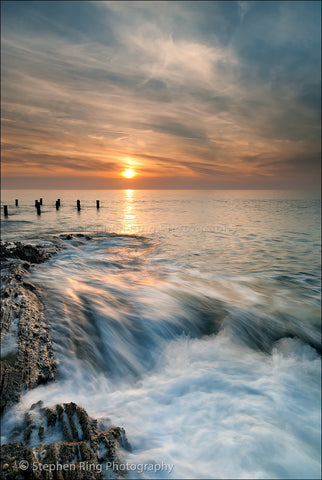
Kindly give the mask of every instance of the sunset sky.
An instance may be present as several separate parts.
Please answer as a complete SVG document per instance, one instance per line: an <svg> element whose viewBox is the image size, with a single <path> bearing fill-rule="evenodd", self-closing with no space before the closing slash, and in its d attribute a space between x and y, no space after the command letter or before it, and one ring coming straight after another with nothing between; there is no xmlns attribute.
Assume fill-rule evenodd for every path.
<svg viewBox="0 0 322 480"><path fill-rule="evenodd" d="M192 1L131 2L75 1L2 1L2 175L4 188L314 188L319 184L320 147L321 34L319 1L212 2Z"/></svg>

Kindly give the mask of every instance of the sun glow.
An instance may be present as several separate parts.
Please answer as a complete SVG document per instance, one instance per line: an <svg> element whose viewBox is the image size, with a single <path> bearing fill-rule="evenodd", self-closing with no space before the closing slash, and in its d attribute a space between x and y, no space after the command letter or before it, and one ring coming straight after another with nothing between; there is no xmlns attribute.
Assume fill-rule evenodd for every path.
<svg viewBox="0 0 322 480"><path fill-rule="evenodd" d="M136 174L136 172L132 169L127 169L125 170L120 174L124 177L127 178L133 178Z"/></svg>

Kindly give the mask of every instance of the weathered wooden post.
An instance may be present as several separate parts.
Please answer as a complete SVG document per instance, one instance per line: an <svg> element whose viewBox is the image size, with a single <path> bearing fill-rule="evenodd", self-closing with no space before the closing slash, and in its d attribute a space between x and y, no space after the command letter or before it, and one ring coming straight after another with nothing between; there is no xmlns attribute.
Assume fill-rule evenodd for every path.
<svg viewBox="0 0 322 480"><path fill-rule="evenodd" d="M100 201L98 200L96 200L96 208L99 209L100 207Z"/></svg>
<svg viewBox="0 0 322 480"><path fill-rule="evenodd" d="M41 205L43 205L43 200L44 199L40 198L39 203Z"/></svg>
<svg viewBox="0 0 322 480"><path fill-rule="evenodd" d="M37 210L37 215L41 215L41 209L40 202L37 202L36 208Z"/></svg>
<svg viewBox="0 0 322 480"><path fill-rule="evenodd" d="M7 217L8 217L8 206L6 205L4 205L4 216Z"/></svg>
<svg viewBox="0 0 322 480"><path fill-rule="evenodd" d="M77 210L80 211L81 210L80 201L81 200L77 200Z"/></svg>
<svg viewBox="0 0 322 480"><path fill-rule="evenodd" d="M58 199L56 202L56 210L59 210L60 204Z"/></svg>
<svg viewBox="0 0 322 480"><path fill-rule="evenodd" d="M15 199L15 206L18 206L18 199Z"/></svg>

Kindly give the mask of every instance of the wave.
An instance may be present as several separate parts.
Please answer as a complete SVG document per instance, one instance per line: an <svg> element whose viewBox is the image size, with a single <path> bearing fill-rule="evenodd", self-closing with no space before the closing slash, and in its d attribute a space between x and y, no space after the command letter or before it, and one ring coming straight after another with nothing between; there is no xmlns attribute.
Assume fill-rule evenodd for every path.
<svg viewBox="0 0 322 480"><path fill-rule="evenodd" d="M295 283L304 286L306 302L298 309L298 292L292 278L262 277L215 275L172 262L161 245L149 239L135 235L104 235L90 239L83 237L60 238L65 248L60 254L30 272L30 280L40 289L50 321L59 374L56 383L41 386L25 394L20 405L6 415L4 422L4 434L8 439L14 430L15 421L35 402L42 400L49 406L57 403L77 401L93 416L124 426L133 448L127 459L135 463L163 462L174 465L172 478L320 478L320 359L318 353L320 346L317 320L315 282ZM152 478L157 478L160 473L154 472Z"/></svg>

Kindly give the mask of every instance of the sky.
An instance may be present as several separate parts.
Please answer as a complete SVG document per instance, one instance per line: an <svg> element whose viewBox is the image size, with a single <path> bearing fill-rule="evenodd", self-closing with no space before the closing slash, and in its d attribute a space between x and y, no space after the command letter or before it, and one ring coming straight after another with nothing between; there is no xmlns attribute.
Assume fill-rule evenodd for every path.
<svg viewBox="0 0 322 480"><path fill-rule="evenodd" d="M317 189L320 182L321 132L321 3L317 1L88 1L5 1L1 1L2 105L2 183L4 188L212 188L236 189L296 188ZM132 178L124 178L121 173L129 169L136 173Z"/></svg>

